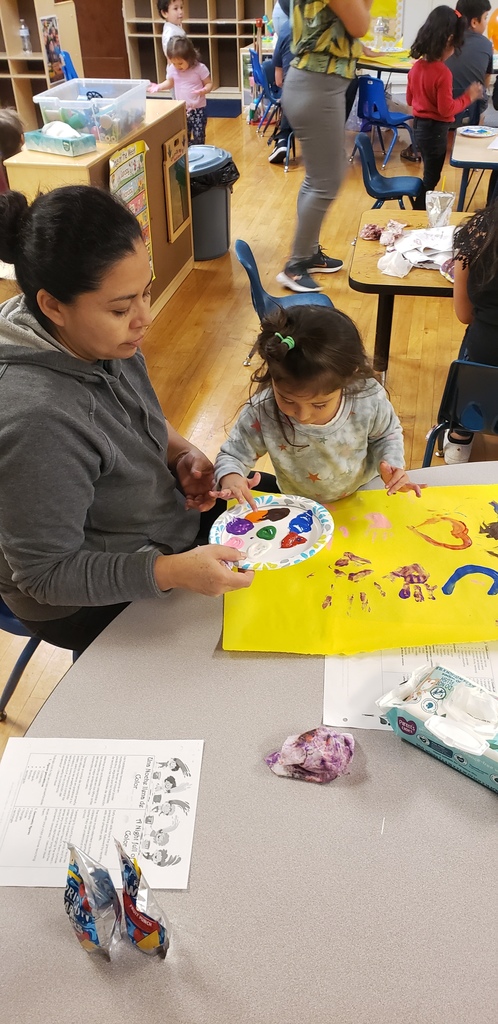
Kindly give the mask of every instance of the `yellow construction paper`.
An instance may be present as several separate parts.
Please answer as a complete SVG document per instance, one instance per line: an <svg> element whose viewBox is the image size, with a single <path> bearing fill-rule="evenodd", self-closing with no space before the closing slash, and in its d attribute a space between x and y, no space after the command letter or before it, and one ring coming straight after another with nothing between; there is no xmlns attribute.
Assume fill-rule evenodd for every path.
<svg viewBox="0 0 498 1024"><path fill-rule="evenodd" d="M329 506L336 525L331 546L299 565L273 571L257 571L252 587L225 595L223 647L227 650L275 651L308 654L352 654L395 647L496 640L498 635L498 484L467 487L436 487L424 489L419 499L411 492L390 496L384 491L364 491Z"/></svg>

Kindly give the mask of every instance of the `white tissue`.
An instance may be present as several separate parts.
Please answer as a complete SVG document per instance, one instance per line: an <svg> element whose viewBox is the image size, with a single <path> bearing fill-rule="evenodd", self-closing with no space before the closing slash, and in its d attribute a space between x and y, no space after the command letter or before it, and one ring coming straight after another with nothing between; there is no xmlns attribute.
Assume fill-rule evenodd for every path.
<svg viewBox="0 0 498 1024"><path fill-rule="evenodd" d="M407 276L411 269L411 263L407 261L401 252L394 250L387 253L379 259L377 266L382 273L391 276L401 278Z"/></svg>
<svg viewBox="0 0 498 1024"><path fill-rule="evenodd" d="M442 705L442 711L452 720L460 723L480 736L491 738L498 732L498 701L492 693L479 687L470 687L462 685L456 687L445 699Z"/></svg>
<svg viewBox="0 0 498 1024"><path fill-rule="evenodd" d="M69 125L62 121L52 121L43 126L41 130L46 136L64 139L72 139L80 137L80 133Z"/></svg>

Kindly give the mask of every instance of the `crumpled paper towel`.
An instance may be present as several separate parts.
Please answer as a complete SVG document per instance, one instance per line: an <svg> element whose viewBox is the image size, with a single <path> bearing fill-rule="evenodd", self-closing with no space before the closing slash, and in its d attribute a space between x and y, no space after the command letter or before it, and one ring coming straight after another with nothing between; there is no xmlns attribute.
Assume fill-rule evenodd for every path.
<svg viewBox="0 0 498 1024"><path fill-rule="evenodd" d="M354 751L354 739L352 735L339 733L325 726L320 726L302 734L290 736L284 741L281 749L267 756L264 760L275 774L310 782L323 783L332 781L339 776L347 773Z"/></svg>
<svg viewBox="0 0 498 1024"><path fill-rule="evenodd" d="M412 265L398 250L385 252L387 253L379 259L377 266L380 271L386 275L401 278L407 276L411 269Z"/></svg>

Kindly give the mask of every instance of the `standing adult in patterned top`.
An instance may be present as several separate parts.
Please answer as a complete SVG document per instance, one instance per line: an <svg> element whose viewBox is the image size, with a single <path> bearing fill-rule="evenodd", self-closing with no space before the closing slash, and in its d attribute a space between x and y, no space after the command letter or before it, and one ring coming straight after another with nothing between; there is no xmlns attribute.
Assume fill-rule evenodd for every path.
<svg viewBox="0 0 498 1024"><path fill-rule="evenodd" d="M325 255L319 243L322 222L331 203L336 196L344 175L346 163L344 149L345 94L349 82L355 74L356 61L363 51L357 37L362 37L369 28L371 0L308 0L294 0L292 24L294 57L285 80L282 102L283 108L300 142L306 173L297 201L297 227L290 258L277 280L286 287L297 292L310 292L322 290L311 274L333 273L342 268L342 262Z"/></svg>

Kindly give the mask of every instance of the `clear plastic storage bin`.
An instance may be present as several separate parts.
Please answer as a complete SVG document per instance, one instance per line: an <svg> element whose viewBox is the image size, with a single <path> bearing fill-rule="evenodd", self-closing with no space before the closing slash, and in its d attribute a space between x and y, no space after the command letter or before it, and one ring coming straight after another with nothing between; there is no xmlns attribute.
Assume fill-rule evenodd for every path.
<svg viewBox="0 0 498 1024"><path fill-rule="evenodd" d="M73 79L56 86L33 97L34 102L39 103L44 123L56 120L62 120L79 132L92 134L98 141L111 144L117 142L140 125L145 120L147 80Z"/></svg>

